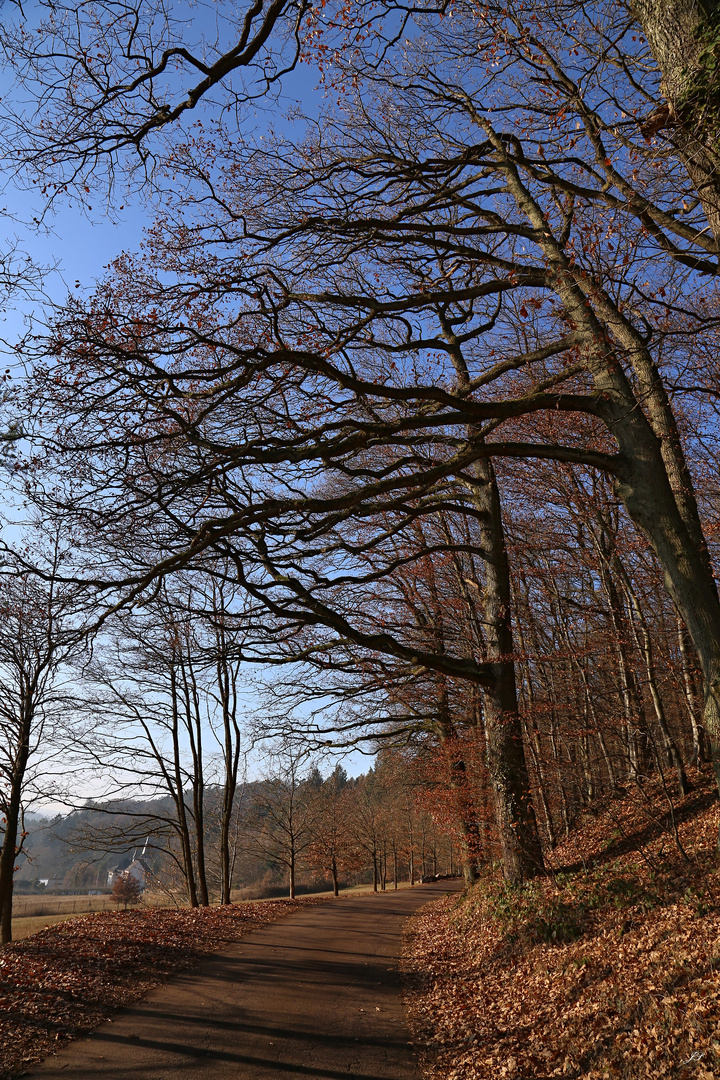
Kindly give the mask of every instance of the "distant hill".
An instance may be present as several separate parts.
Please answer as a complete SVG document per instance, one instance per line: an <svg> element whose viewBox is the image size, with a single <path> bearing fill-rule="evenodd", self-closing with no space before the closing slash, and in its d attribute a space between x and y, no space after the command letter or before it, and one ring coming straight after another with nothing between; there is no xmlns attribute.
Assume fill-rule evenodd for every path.
<svg viewBox="0 0 720 1080"><path fill-rule="evenodd" d="M40 880L47 880L51 888L63 888L71 891L107 888L109 870L123 868L144 851L146 860L161 879L171 861L164 856L173 835L172 823L175 819L175 809L171 798L167 796L153 799L116 799L90 803L78 810L48 818L37 814L28 815L25 820L28 834L16 881L18 892L34 890ZM217 828L217 808L221 789L210 785L205 791L205 831L208 850L213 850L213 834ZM239 785L235 806L241 809L256 784ZM262 875L267 868L263 865L252 866L252 875Z"/></svg>
<svg viewBox="0 0 720 1080"><path fill-rule="evenodd" d="M66 815L58 814L51 818L30 814L26 818L27 838L16 885L21 890L40 878L61 881L68 887L104 888L110 867L129 863L135 851L148 834L151 824L159 817L173 814L170 797L153 800L115 800L91 805Z"/></svg>

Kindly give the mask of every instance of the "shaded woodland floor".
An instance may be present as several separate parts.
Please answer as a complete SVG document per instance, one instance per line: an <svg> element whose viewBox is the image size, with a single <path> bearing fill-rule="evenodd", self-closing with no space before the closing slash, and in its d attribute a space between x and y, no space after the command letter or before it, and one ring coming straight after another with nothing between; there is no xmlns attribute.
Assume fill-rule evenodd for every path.
<svg viewBox="0 0 720 1080"><path fill-rule="evenodd" d="M504 887L495 871L488 871L469 896L434 902L412 920L406 935L405 966L410 983L405 1002L427 1080L495 1080L499 1078L676 1078L680 1080L715 1080L720 1077L720 864L716 846L719 816L717 796L710 777L690 771L694 789L685 799L672 798L657 780L633 787L598 806L551 856L552 872L546 879L518 888Z"/></svg>

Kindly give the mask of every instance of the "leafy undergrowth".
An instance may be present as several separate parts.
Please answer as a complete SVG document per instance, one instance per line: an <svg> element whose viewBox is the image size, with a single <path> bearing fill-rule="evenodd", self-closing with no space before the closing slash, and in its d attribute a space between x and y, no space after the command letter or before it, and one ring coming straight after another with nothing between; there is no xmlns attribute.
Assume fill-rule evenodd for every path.
<svg viewBox="0 0 720 1080"><path fill-rule="evenodd" d="M411 1027L428 1080L496 1080L500 1078L672 1078L679 1080L720 1080L720 862L717 855L718 805L711 779L693 773L694 790L668 814L668 798L659 783L648 784L609 801L552 854L554 873L525 887L507 888L490 872L463 899L449 897L424 909L411 923L406 940L405 966L410 978L406 999ZM674 827L688 859L682 855L674 839Z"/></svg>
<svg viewBox="0 0 720 1080"><path fill-rule="evenodd" d="M139 999L174 973L190 968L207 955L253 931L303 907L325 901L310 897L294 901L277 900L202 909L154 909L92 914L58 924L34 936L0 949L0 1080L11 1080L71 1040L88 1033L117 1009Z"/></svg>

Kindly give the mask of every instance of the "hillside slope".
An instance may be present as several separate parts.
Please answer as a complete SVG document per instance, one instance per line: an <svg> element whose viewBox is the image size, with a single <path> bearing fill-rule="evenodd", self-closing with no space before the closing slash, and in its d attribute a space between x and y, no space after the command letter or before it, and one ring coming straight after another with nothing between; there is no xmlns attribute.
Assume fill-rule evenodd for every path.
<svg viewBox="0 0 720 1080"><path fill-rule="evenodd" d="M500 1078L676 1078L680 1080L720 1080L720 861L717 854L718 802L711 778L693 772L694 789L684 800L674 799L656 780L603 803L551 856L552 874L546 879L518 889L506 888L490 870L465 899L447 898L425 909L413 920L406 939L407 1009L426 1077L435 1080L496 1080Z"/></svg>

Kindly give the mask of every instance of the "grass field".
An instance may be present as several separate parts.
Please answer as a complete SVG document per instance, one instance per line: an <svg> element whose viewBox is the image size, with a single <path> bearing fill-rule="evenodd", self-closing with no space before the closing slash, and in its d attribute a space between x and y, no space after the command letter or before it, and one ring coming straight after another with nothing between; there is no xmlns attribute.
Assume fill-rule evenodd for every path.
<svg viewBox="0 0 720 1080"><path fill-rule="evenodd" d="M61 896L56 895L42 896L33 895L29 896L15 895L13 903L13 912L17 918L56 915L65 916L113 909L114 905L110 895L90 896L85 895L77 896Z"/></svg>
<svg viewBox="0 0 720 1080"><path fill-rule="evenodd" d="M20 940L40 931L46 927L81 915L110 910L114 910L116 906L109 894L100 896L17 896L13 902L13 940ZM162 893L149 893L143 895L141 906L160 907L172 907L169 897ZM340 895L357 894L372 892L372 885L366 884L343 889ZM240 902L256 898L244 896L245 890L233 890L232 902ZM331 891L312 894L319 897L331 895ZM409 888L409 882L400 882L399 889ZM178 906L187 906L181 899ZM393 890L393 885L388 883L388 890Z"/></svg>
<svg viewBox="0 0 720 1080"><path fill-rule="evenodd" d="M12 925L13 940L17 941L28 937L42 930L46 927L55 923L62 922L74 916L65 914L54 914L56 915L34 916L13 918Z"/></svg>
<svg viewBox="0 0 720 1080"><path fill-rule="evenodd" d="M50 925L70 919L76 916L115 909L117 905L113 901L110 895L82 896L18 896L14 898L12 930L14 941L26 938ZM143 898L142 905L156 907L172 906L167 895L158 893L148 893Z"/></svg>

